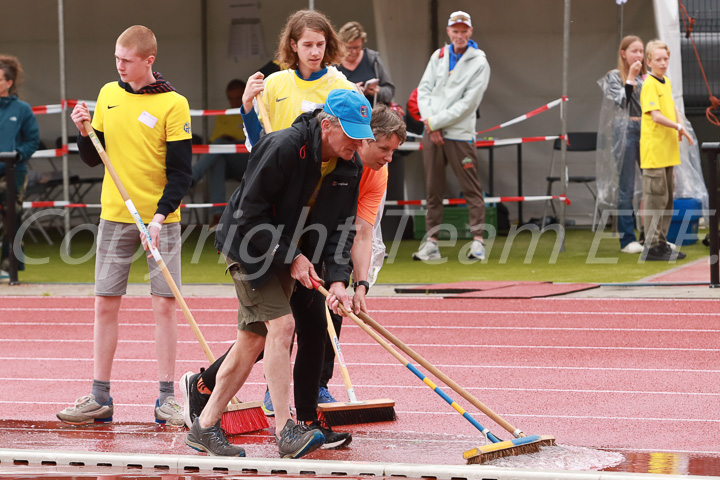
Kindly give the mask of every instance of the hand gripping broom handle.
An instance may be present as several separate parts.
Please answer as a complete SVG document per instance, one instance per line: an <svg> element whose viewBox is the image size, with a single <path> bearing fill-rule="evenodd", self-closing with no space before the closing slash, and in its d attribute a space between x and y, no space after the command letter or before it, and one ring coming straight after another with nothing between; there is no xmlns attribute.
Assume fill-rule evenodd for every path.
<svg viewBox="0 0 720 480"><path fill-rule="evenodd" d="M327 330L331 340L333 348L337 357L341 372L346 388L350 403L359 403L354 392L354 389L350 379L349 375L339 342L332 320L329 309L325 304L325 308L327 323Z"/></svg>
<svg viewBox="0 0 720 480"><path fill-rule="evenodd" d="M442 390L410 363L390 345L377 333L369 327L353 313L348 311L340 304L343 315L350 318L363 330L382 346L402 364L408 368L414 374L467 420L493 443L499 443L502 441L492 434L489 430L484 427L473 417L446 394ZM314 288L315 288L326 297L330 294L328 291L314 279L309 278ZM329 321L329 312L327 315Z"/></svg>
<svg viewBox="0 0 720 480"><path fill-rule="evenodd" d="M405 344L365 313L361 311L359 314L360 318L405 353L442 381L469 402L514 436L518 438L526 436L521 430L516 428L497 414L462 387L455 382L442 372Z"/></svg>
<svg viewBox="0 0 720 480"><path fill-rule="evenodd" d="M256 98L257 104L259 109L266 135L267 134L273 131L271 123L267 109L262 97L262 93L257 93Z"/></svg>
<svg viewBox="0 0 720 480"><path fill-rule="evenodd" d="M118 189L126 205L138 228L147 238L150 251L156 261L181 308L190 326L198 340L206 356L210 363L214 362L215 358L197 324L174 280L161 256L159 251L152 243L149 233L112 164L109 157L103 147L89 122L85 121L83 125L114 183ZM233 398L233 403L239 403L238 399Z"/></svg>

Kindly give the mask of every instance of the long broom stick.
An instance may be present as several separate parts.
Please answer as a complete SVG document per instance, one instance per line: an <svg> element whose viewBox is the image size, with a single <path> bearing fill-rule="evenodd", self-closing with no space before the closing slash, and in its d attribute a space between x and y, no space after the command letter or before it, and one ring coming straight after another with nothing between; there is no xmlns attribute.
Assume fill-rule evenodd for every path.
<svg viewBox="0 0 720 480"><path fill-rule="evenodd" d="M340 307L344 316L348 316L362 329L382 346L402 364L410 370L444 400L489 439L495 443L502 442L484 427L459 405L455 402L436 385L412 365L377 333L369 327L353 313L346 310L341 303ZM315 288L327 297L329 293L326 289L312 278L310 280Z"/></svg>
<svg viewBox="0 0 720 480"><path fill-rule="evenodd" d="M377 422L397 420L394 408L395 402L390 399L383 399L364 401L359 401L356 396L354 390L339 342L328 307L326 305L325 310L327 322L327 330L340 367L342 377L348 394L349 402L337 402L318 404L318 412L329 426Z"/></svg>
<svg viewBox="0 0 720 480"><path fill-rule="evenodd" d="M138 228L146 237L150 251L172 292L176 300L180 305L184 315L200 344L202 349L210 363L214 362L215 358L207 343L181 293L167 267L157 247L153 245L148 230L129 196L110 159L103 147L89 121L84 121L83 125L100 157L126 205ZM240 428L243 432L227 433L234 434L264 429L269 426L260 408L260 402L253 402L241 403L237 398L233 397L232 402L235 406L227 408L223 415L224 423L236 430ZM240 415L239 419L236 415L228 415L236 412ZM227 426L222 423L223 429ZM258 413L251 410L257 409Z"/></svg>
<svg viewBox="0 0 720 480"><path fill-rule="evenodd" d="M477 447L465 452L463 456L469 464L486 462L496 458L538 452L541 446L555 445L555 440L553 436L546 435L542 436L538 435L527 436L517 429L513 429L521 436L507 441L502 441L493 435L449 397L438 387L398 353L374 331L352 312L348 312L340 303L341 309L344 315L349 317L359 326L409 369L487 437L493 443ZM411 351L416 360L431 371L436 371L460 389L462 388L395 337L388 332L362 311L362 316L384 331L397 342L397 346L405 351ZM326 297L330 293L318 283L315 287ZM475 399L478 404L483 404ZM488 407L484 407L489 411L491 411ZM317 282L313 282L314 287ZM468 396L473 397L466 392Z"/></svg>
<svg viewBox="0 0 720 480"><path fill-rule="evenodd" d="M528 436L505 420L458 384L401 341L381 325L364 312L360 312L360 316L365 322L455 391L498 424L516 437L511 440L477 447L465 452L463 457L470 463L484 463L495 458L539 451L539 447L555 445L555 438L550 435L536 435Z"/></svg>

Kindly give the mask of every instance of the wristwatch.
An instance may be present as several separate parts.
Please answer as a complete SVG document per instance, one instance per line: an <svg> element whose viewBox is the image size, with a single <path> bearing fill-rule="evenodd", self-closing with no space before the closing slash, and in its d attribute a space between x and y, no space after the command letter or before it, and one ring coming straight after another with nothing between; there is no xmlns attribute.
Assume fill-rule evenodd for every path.
<svg viewBox="0 0 720 480"><path fill-rule="evenodd" d="M369 292L370 286L369 282L365 281L357 281L352 284L353 289L356 290L358 286L364 286L366 290L366 294Z"/></svg>

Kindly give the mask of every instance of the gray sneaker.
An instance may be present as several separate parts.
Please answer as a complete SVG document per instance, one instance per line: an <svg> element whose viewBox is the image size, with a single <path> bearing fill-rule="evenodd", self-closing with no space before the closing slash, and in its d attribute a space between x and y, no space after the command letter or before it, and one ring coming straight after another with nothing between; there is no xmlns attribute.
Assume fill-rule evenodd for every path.
<svg viewBox="0 0 720 480"><path fill-rule="evenodd" d="M185 424L185 420L183 414L183 409L173 396L169 396L161 406L159 403L159 398L156 402L154 413L155 415L155 421L160 424L165 424L176 427L183 427Z"/></svg>
<svg viewBox="0 0 720 480"><path fill-rule="evenodd" d="M230 444L220 426L220 421L208 428L201 428L199 424L199 417L193 423L191 428L185 439L186 444L192 448L199 451L206 452L212 456L245 457L245 451L241 446Z"/></svg>
<svg viewBox="0 0 720 480"><path fill-rule="evenodd" d="M326 440L322 432L316 428L311 427L303 423L297 424L291 419L289 419L280 433L280 437L276 436L276 440L281 458L299 458L321 447Z"/></svg>
<svg viewBox="0 0 720 480"><path fill-rule="evenodd" d="M66 423L73 425L80 425L92 423L108 423L112 422L112 417L114 409L112 399L108 405L102 405L97 402L94 395L91 394L86 396L78 398L72 407L67 407L56 415L58 419Z"/></svg>

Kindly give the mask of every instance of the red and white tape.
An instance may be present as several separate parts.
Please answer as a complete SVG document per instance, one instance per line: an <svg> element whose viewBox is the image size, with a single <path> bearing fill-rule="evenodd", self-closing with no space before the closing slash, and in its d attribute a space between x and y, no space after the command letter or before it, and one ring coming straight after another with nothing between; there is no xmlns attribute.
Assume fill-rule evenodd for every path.
<svg viewBox="0 0 720 480"><path fill-rule="evenodd" d="M555 140L559 138L566 138L561 135L559 136L545 136L523 137L495 140L486 140L476 141L476 147L482 147L503 146L517 144L534 142ZM400 146L398 150L407 151L415 151L422 150L422 142L407 142Z"/></svg>
<svg viewBox="0 0 720 480"><path fill-rule="evenodd" d="M87 105L90 111L94 111L96 107L96 102L87 100L64 100L59 104L50 104L31 107L33 112L35 115L60 113L64 108L73 108L80 102L84 101ZM241 114L241 108L231 108L233 109L211 110L206 110L190 109L190 116L212 116L233 115L237 115Z"/></svg>
<svg viewBox="0 0 720 480"><path fill-rule="evenodd" d="M247 147L243 144L224 144L222 145L193 145L192 150L192 154L203 154L210 153L214 154L233 153L248 153Z"/></svg>
<svg viewBox="0 0 720 480"><path fill-rule="evenodd" d="M35 115L46 114L51 114L60 113L63 109L68 108L73 108L80 102L84 101L87 105L89 110L92 111L96 108L96 102L87 100L65 100L58 104L54 104L38 106L32 107L32 110Z"/></svg>
<svg viewBox="0 0 720 480"><path fill-rule="evenodd" d="M569 205L570 201L566 195L553 195L551 196L514 196L492 197L484 197L485 203L514 202L525 202L538 201L559 200L564 202ZM64 208L101 208L101 204L94 204L72 203L64 201L38 201L30 202L23 202L23 208L29 209L34 208L49 208L53 207ZM217 207L225 207L228 203L199 203L195 204L181 204L180 207L186 209L197 209ZM397 200L395 201L386 201L384 205L393 206L416 205L426 205L426 200ZM443 199L443 205L460 205L466 203L465 199Z"/></svg>
<svg viewBox="0 0 720 480"><path fill-rule="evenodd" d="M529 202L538 201L559 200L564 202L568 205L570 205L570 201L568 197L564 195L546 195L544 196L515 196L485 197L484 199L485 203L514 202ZM391 200L385 202L385 205L392 206L419 205L426 205L426 200ZM443 205L459 205L466 204L466 200L463 198L458 199L443 199Z"/></svg>
<svg viewBox="0 0 720 480"><path fill-rule="evenodd" d="M507 122L500 124L488 129L476 133L480 134L509 126L515 124L519 123L534 116L553 108L563 102L570 99L566 96L562 96L562 97L545 105L531 111Z"/></svg>
<svg viewBox="0 0 720 480"><path fill-rule="evenodd" d="M241 115L241 108L231 108L233 109L215 110L204 110L190 109L190 116L212 116L235 115Z"/></svg>

